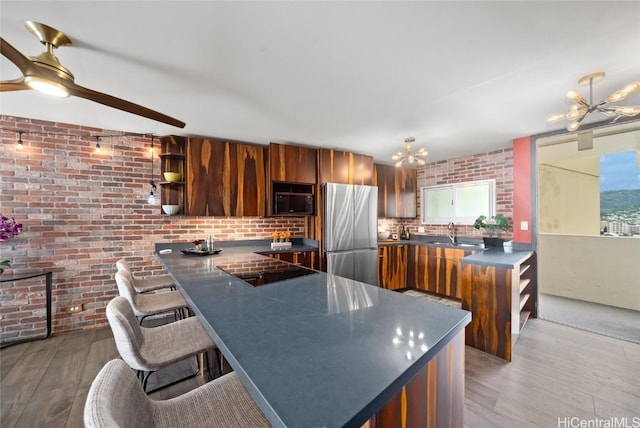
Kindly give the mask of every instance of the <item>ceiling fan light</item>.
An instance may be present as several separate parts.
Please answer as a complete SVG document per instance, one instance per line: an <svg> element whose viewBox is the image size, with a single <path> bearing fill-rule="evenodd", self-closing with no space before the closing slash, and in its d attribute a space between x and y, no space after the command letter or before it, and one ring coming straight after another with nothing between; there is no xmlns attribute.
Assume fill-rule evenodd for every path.
<svg viewBox="0 0 640 428"><path fill-rule="evenodd" d="M44 93L48 95L59 97L69 97L69 93L67 89L59 83L33 76L25 76L24 82L31 88L40 92Z"/></svg>

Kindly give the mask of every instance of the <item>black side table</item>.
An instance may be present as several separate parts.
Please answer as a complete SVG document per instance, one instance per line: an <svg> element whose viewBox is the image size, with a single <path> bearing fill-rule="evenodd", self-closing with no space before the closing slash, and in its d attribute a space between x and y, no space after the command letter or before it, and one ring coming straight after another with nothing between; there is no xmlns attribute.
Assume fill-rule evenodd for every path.
<svg viewBox="0 0 640 428"><path fill-rule="evenodd" d="M12 272L12 274L0 274L0 283L8 282L12 282L46 276L46 317L47 325L45 338L49 337L51 333L52 311L52 271L35 271L27 270L29 271L16 272Z"/></svg>

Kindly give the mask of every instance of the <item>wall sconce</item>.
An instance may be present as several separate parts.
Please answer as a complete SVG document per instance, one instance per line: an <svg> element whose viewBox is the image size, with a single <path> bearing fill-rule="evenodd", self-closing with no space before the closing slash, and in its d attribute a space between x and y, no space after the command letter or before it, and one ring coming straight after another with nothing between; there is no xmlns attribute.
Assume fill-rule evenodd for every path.
<svg viewBox="0 0 640 428"><path fill-rule="evenodd" d="M17 141L17 148L18 150L22 150L24 148L22 139L21 138L21 137L24 132L25 131L18 131L19 135L19 137Z"/></svg>
<svg viewBox="0 0 640 428"><path fill-rule="evenodd" d="M148 204L155 205L159 203L159 196L160 195L156 196L157 190L157 186L154 180L155 176L154 175L154 138L152 135L150 144L151 152L152 176L152 178L149 183L151 186L151 190L149 195L147 199Z"/></svg>
<svg viewBox="0 0 640 428"><path fill-rule="evenodd" d="M101 146L99 142L99 136L96 136L96 142L95 151L97 154L101 154L102 152Z"/></svg>

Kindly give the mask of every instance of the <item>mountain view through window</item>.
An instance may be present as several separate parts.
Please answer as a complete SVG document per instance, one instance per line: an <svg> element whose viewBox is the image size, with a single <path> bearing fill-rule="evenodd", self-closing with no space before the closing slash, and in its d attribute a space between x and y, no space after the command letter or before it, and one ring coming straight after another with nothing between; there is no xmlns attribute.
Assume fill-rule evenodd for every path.
<svg viewBox="0 0 640 428"><path fill-rule="evenodd" d="M640 238L640 166L638 168L637 151L624 151L626 152L610 153L600 156L600 234L606 236L632 236Z"/></svg>

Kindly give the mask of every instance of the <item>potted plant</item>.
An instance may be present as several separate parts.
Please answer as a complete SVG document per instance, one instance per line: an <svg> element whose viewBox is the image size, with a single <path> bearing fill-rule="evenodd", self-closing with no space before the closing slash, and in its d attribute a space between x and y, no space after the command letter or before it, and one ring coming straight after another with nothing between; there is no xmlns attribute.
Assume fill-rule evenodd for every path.
<svg viewBox="0 0 640 428"><path fill-rule="evenodd" d="M508 231L509 227L507 219L502 214L498 214L490 217L481 214L475 221L473 225L475 229L485 229L489 237L483 237L485 247L495 247L502 246L503 240L495 236L498 230Z"/></svg>
<svg viewBox="0 0 640 428"><path fill-rule="evenodd" d="M14 217L10 219L2 214L0 214L0 242L8 241L11 238L18 235L22 230L22 224L17 223ZM0 261L0 274L6 269L11 267L11 262L8 258Z"/></svg>

